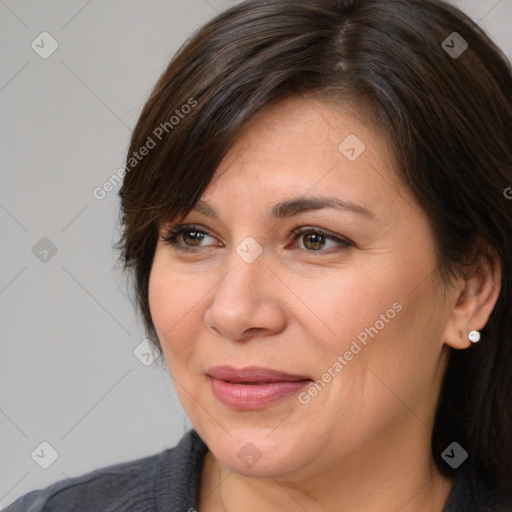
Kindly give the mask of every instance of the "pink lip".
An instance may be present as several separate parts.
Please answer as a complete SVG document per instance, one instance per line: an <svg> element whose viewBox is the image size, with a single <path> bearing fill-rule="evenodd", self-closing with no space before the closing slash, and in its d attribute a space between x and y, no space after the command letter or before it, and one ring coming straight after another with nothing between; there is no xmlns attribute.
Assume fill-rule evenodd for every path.
<svg viewBox="0 0 512 512"><path fill-rule="evenodd" d="M224 404L237 409L247 410L264 408L271 403L294 393L312 381L309 376L288 374L280 371L255 366L238 369L228 366L216 366L209 369L207 374L211 383L214 395Z"/></svg>

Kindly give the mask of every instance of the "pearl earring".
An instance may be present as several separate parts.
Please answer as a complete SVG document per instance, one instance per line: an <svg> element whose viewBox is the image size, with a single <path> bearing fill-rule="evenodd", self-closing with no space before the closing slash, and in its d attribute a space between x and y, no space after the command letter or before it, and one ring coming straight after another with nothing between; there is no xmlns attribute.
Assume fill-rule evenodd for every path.
<svg viewBox="0 0 512 512"><path fill-rule="evenodd" d="M471 331L468 336L469 340L474 343L478 342L480 339L480 335L479 331Z"/></svg>

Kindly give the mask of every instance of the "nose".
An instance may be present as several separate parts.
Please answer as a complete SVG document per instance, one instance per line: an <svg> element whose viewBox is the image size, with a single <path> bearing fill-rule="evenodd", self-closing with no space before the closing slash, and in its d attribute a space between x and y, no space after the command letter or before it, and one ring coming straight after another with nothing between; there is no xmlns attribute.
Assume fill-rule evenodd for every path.
<svg viewBox="0 0 512 512"><path fill-rule="evenodd" d="M283 300L285 288L269 267L264 252L252 263L245 262L234 250L229 262L229 269L218 282L214 288L212 301L205 313L205 321L207 326L222 336L232 340L243 341L256 336L266 336L280 332L285 327L286 317Z"/></svg>

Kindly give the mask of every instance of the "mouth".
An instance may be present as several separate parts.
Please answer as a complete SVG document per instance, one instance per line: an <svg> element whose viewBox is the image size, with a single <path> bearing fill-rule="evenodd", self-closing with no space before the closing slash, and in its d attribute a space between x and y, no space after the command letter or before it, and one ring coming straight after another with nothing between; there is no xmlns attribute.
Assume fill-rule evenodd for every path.
<svg viewBox="0 0 512 512"><path fill-rule="evenodd" d="M259 384L277 382L290 382L306 380L312 380L311 376L292 374L268 368L253 366L239 369L229 366L214 366L208 370L207 375L213 378L233 383L254 384Z"/></svg>
<svg viewBox="0 0 512 512"><path fill-rule="evenodd" d="M216 398L225 405L235 409L246 410L263 409L280 400L293 394L313 381L310 376L294 374L261 367L249 367L238 369L228 366L216 366L208 369L207 376L211 384L211 388Z"/></svg>

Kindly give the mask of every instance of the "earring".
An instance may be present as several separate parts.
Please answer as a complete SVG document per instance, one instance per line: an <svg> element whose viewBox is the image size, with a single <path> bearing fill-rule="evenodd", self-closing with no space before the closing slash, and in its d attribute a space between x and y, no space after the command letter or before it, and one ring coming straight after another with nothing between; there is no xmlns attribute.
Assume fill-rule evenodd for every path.
<svg viewBox="0 0 512 512"><path fill-rule="evenodd" d="M480 339L480 335L479 331L471 331L468 336L469 340L474 343L478 342Z"/></svg>

